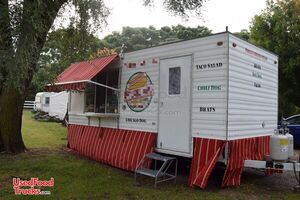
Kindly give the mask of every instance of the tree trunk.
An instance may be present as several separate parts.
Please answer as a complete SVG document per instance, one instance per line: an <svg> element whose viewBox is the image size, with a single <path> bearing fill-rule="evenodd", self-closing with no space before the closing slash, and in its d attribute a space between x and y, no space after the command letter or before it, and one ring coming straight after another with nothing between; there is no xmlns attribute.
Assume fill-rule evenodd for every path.
<svg viewBox="0 0 300 200"><path fill-rule="evenodd" d="M22 152L26 149L23 141L21 132L22 122L23 105L24 99L17 90L13 89L7 89L1 94L0 99L0 151L18 153Z"/></svg>
<svg viewBox="0 0 300 200"><path fill-rule="evenodd" d="M18 29L17 42L13 48L11 31L12 29L9 14L8 0L0 0L0 73L0 152L3 151L15 153L19 153L26 150L22 137L21 131L22 123L23 104L25 99L26 93L32 79L33 74L37 71L37 63L44 44L46 40L46 36L54 21L60 8L68 0L39 1L41 0L23 0L22 9L20 21Z"/></svg>

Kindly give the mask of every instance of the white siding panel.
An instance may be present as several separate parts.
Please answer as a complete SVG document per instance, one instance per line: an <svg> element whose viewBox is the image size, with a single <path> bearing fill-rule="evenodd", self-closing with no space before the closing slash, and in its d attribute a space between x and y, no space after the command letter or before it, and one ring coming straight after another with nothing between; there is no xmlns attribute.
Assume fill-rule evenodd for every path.
<svg viewBox="0 0 300 200"><path fill-rule="evenodd" d="M102 120L99 118L92 117L91 119L90 117L90 123L89 121L90 125L90 126L94 126L99 127L99 125L101 122L101 120L99 124L99 119Z"/></svg>
<svg viewBox="0 0 300 200"><path fill-rule="evenodd" d="M69 113L69 123L71 124L84 125L88 125L88 121L87 117L86 117L82 115L78 115Z"/></svg>
<svg viewBox="0 0 300 200"><path fill-rule="evenodd" d="M101 118L101 119L100 123L101 127L116 128L117 128L117 119L115 118Z"/></svg>
<svg viewBox="0 0 300 200"><path fill-rule="evenodd" d="M229 50L230 48L229 61L229 92L228 115L228 139L230 140L268 135L272 134L277 125L278 87L278 65L277 56L242 40L230 35Z"/></svg>
<svg viewBox="0 0 300 200"><path fill-rule="evenodd" d="M150 118L146 117L140 118L134 115L132 116L128 116L125 118L120 118L120 124L122 124L122 127L119 128L130 130L135 130L153 132L157 132L157 117L154 118ZM146 120L146 122L144 121L140 122L140 119Z"/></svg>
<svg viewBox="0 0 300 200"><path fill-rule="evenodd" d="M117 119L115 118L109 118L99 117L101 118L97 117L90 117L90 126L102 127L111 128L117 128Z"/></svg>
<svg viewBox="0 0 300 200"><path fill-rule="evenodd" d="M244 97L247 96L254 98L256 98L262 102L275 103L273 102L277 100L272 98L275 96L278 94L272 90L268 89L259 88L255 88L251 83L247 85L246 84L240 85L235 85L235 82L231 82L230 80L229 84L233 84L230 87L230 93L234 93ZM252 95L256 94L253 97ZM247 101L247 99L244 100ZM251 88L252 86L252 90Z"/></svg>
<svg viewBox="0 0 300 200"><path fill-rule="evenodd" d="M206 80L211 78L215 78L224 79L224 76L225 78L227 74L227 70L225 65L222 69L214 70L204 70L200 73L198 73L194 71L195 74L193 74L193 80L195 77L196 81L197 79L201 79L201 83L202 82L206 79ZM196 63L195 65L197 65Z"/></svg>
<svg viewBox="0 0 300 200"><path fill-rule="evenodd" d="M214 48L209 50L210 51L196 52L194 55L193 76L192 74L193 81L192 87L192 133L193 137L198 137L224 140L226 137L227 105L227 61L226 57L227 47L226 37L224 34L222 41L224 45L220 46L213 44Z"/></svg>
<svg viewBox="0 0 300 200"><path fill-rule="evenodd" d="M244 70L237 65L230 63L230 65L232 68L230 71L232 78L234 78L238 80L245 80L253 82L255 81L260 83L264 85L264 87L272 87L272 88L276 87L277 83L275 80L276 80L276 77L273 76L273 77L265 75L263 71L259 71L255 70L256 69L251 70L251 66L249 66L248 71ZM258 74L263 78L257 78L253 76L253 74L254 73ZM249 78L249 76L252 76L252 77Z"/></svg>
<svg viewBox="0 0 300 200"><path fill-rule="evenodd" d="M99 117L101 118L95 117L88 117L84 115L86 114L81 114L69 113L69 122L70 124L85 125L100 127L115 128L117 128L117 119L115 118L111 118Z"/></svg>
<svg viewBox="0 0 300 200"><path fill-rule="evenodd" d="M159 63L152 63L152 59L154 59L158 62L159 61L157 57L158 55L153 56L150 58L142 57L138 57L130 59L127 59L126 53L123 62L121 82L121 87L120 110L120 119L119 123L120 123L119 127L123 129L134 130L146 131L153 132L157 132L157 117L158 113L157 109L158 95L159 88L158 87L159 67ZM133 74L138 72L145 72L149 77L153 85L153 90L154 92L151 101L149 105L146 109L141 112L135 112L131 110L124 99L124 95L127 82ZM128 68L129 63L135 63L137 67L133 68ZM145 61L145 64L141 66L140 63Z"/></svg>
<svg viewBox="0 0 300 200"><path fill-rule="evenodd" d="M82 92L71 92L70 98L69 101L71 101L71 110L70 108L69 112L78 113L83 113L84 111L84 93Z"/></svg>

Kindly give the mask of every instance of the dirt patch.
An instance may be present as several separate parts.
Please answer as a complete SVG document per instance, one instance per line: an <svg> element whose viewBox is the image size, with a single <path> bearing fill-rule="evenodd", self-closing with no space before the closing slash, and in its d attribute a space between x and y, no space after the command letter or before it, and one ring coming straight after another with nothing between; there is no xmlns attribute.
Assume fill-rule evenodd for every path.
<svg viewBox="0 0 300 200"><path fill-rule="evenodd" d="M29 158L39 157L43 155L52 155L63 154L67 154L67 151L64 149L66 148L30 148L32 149L28 149L24 152L19 154L3 153L0 153L0 158L3 159L7 159L12 160L12 159L16 160L20 160L25 159L31 157Z"/></svg>

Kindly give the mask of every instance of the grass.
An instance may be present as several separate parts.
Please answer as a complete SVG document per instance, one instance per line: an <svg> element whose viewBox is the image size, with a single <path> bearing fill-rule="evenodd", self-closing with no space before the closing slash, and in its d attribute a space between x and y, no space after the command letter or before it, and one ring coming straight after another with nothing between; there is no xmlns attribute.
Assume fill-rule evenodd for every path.
<svg viewBox="0 0 300 200"><path fill-rule="evenodd" d="M55 187L48 189L52 192L51 199L55 199L59 198L64 199L168 199L168 197L175 197L171 199L199 199L203 195L198 191L194 191L191 189L184 186L170 187L165 187L159 190L156 190L151 187L140 187L136 186L132 174L114 169L110 167L99 165L98 163L79 158L73 155L63 154L46 155L40 154L31 156L23 155L21 159L11 160L6 160L5 166L0 167L0 179L8 182L4 187L4 191L1 190L0 195L6 199L14 199L16 196L12 194L11 177L16 176L24 178L37 177L44 179L55 178ZM224 199L218 194L208 193L203 194L208 197L208 199ZM27 197L31 199L33 197Z"/></svg>
<svg viewBox="0 0 300 200"><path fill-rule="evenodd" d="M27 148L56 148L61 147L65 145L67 140L66 136L67 128L58 123L54 122L40 122L32 119L33 115L32 113L27 110L24 110L23 119L22 134L23 132L23 139Z"/></svg>
<svg viewBox="0 0 300 200"><path fill-rule="evenodd" d="M132 173L110 167L73 154L69 152L65 149L66 143L66 128L56 123L38 122L32 119L32 113L25 111L23 121L23 135L25 143L30 151L22 154L14 155L0 155L0 199L86 199L127 199L131 200L138 199L175 199L220 199L224 200L229 199L294 199L300 200L300 195L287 190L279 191L267 189L262 185L255 184L255 181L261 181L261 176L254 181L248 180L248 183L238 187L221 189L217 186L213 187L209 186L206 190L201 190L190 188L186 186L186 176L180 181L175 186L171 184L165 184L154 189L152 183L147 179L143 185L136 184ZM51 196L17 196L13 194L12 177L19 177L22 179L28 179L35 177L48 180L52 177L56 180L54 188L43 188L41 189L51 191Z"/></svg>

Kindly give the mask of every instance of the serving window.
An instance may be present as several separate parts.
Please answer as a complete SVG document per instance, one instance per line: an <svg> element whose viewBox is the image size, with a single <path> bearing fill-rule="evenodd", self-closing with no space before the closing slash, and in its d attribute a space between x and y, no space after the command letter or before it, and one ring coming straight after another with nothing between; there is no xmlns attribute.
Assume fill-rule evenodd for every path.
<svg viewBox="0 0 300 200"><path fill-rule="evenodd" d="M85 92L85 105L84 112L103 113L118 113L118 104L119 92L117 88L119 88L119 66L118 61L109 65L105 70L101 71L97 76L93 78L92 82L86 83Z"/></svg>

